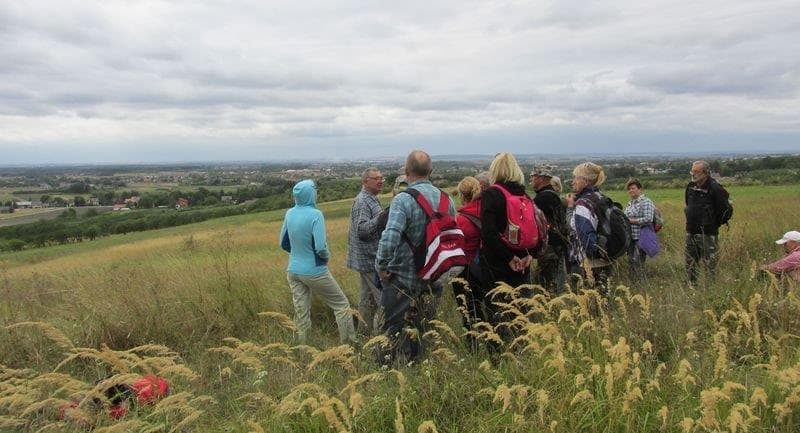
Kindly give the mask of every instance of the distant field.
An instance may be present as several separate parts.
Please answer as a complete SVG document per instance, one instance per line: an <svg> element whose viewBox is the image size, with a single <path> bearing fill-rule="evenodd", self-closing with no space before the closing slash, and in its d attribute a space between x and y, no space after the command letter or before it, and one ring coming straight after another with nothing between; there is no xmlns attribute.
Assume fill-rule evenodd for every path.
<svg viewBox="0 0 800 433"><path fill-rule="evenodd" d="M154 191L162 191L179 190L188 192L191 191L196 191L202 188L208 189L210 191L218 191L222 190L229 191L234 191L238 188L241 188L247 185L228 185L224 186L214 185L192 185L175 183L159 182L154 183L148 182L143 182L139 183L130 183L123 187L117 189L120 191L129 191L134 190L142 193Z"/></svg>
<svg viewBox="0 0 800 433"><path fill-rule="evenodd" d="M166 344L182 356L155 368L173 380L173 393L182 393L182 413L143 408L127 420L141 422L138 432L164 423L166 432L198 410L190 431L338 431L371 432L395 431L398 418L406 431L417 432L425 420L433 422L439 432L702 432L706 431L799 432L800 418L790 413L800 405L791 393L800 393L799 292L755 273L755 267L782 254L773 241L789 229L800 229L795 204L800 202L800 187L730 187L736 210L730 228L722 228L720 275L716 282L693 289L686 286L683 275L683 190L648 191L668 220L661 236L663 254L648 262L649 284L615 291L612 312L591 314L592 291L556 298L536 297L535 317L521 319L521 339L491 363L485 350L472 351L454 334L463 334L451 292L446 293L438 316L445 324L424 337L432 347L426 363L387 372L374 365L369 351L314 354L314 349L292 346L291 333L258 312L275 311L291 315L291 300L285 273L287 257L276 242L284 210L222 218L174 228L112 236L89 242L0 254L0 326L25 321L48 321L78 346L106 350L104 357L72 361L60 370L80 380L86 390L99 378L128 369L143 372L123 351L142 344ZM27 326L9 330L0 328L0 364L15 368L33 368L37 375L50 372L66 355L82 351L59 346ZM345 267L350 199L322 204L331 252L330 269L355 307L358 299L357 275ZM0 415L28 422L33 431L51 424L50 431L83 431L73 423L56 426L52 408L23 414L26 408L56 391L42 381L23 386L42 386L41 394L32 393L30 403L0 406ZM322 351L337 346L332 313L315 300L311 344ZM628 284L624 259L614 276L617 283ZM190 368L194 375L166 367L171 361ZM613 191L612 198L625 203L625 192ZM114 421L100 417L97 426L110 426ZM212 396L215 404L193 397Z"/></svg>
<svg viewBox="0 0 800 433"><path fill-rule="evenodd" d="M8 201L17 200L16 196L12 194L13 188L1 187L0 188L0 202L6 202Z"/></svg>
<svg viewBox="0 0 800 433"><path fill-rule="evenodd" d="M47 220L56 218L64 212L68 208L43 208L39 209L16 209L14 213L8 214L0 214L0 227L13 225L30 223L38 221L42 219ZM78 207L74 208L78 216L86 214L91 208L100 213L109 212L112 208L111 206L93 206L91 207Z"/></svg>

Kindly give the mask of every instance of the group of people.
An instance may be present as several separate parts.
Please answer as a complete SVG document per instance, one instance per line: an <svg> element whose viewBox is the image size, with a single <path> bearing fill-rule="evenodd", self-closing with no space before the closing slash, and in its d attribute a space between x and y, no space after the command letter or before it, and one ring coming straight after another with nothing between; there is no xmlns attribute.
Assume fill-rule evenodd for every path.
<svg viewBox="0 0 800 433"><path fill-rule="evenodd" d="M418 196L455 219L464 243L457 249L467 263L451 287L465 310L464 326L468 328L477 320L496 325L502 318L489 292L502 282L514 287L536 282L555 295L583 280L605 294L617 255L609 252L623 239L633 282L645 280L644 263L647 256L657 254L657 244L650 245L663 221L654 203L644 194L641 182L633 178L625 184L630 200L624 210L600 192L606 176L602 166L586 161L573 169L572 192L561 198L561 182L549 165L537 165L529 177L536 196L527 196L524 173L511 153L497 153L487 172L464 178L457 186L459 209L445 192L431 184L432 160L426 152L415 149L406 159L404 175L396 179L390 206L383 209L378 199L386 180L378 168L367 168L362 175L362 188L351 209L346 266L359 274L360 286L358 331L354 324L349 301L327 267L330 254L326 239L324 215L316 207L316 186L312 180L301 181L292 189L296 205L287 211L280 234L280 244L290 255L287 278L292 292L298 341L304 344L310 325L310 295L313 291L334 311L341 341L353 343L383 332L390 342L378 361L389 362L398 357L414 359L418 354L424 323L434 316L443 287L419 277L419 248L424 247L429 216L418 202ZM686 236L685 259L689 284L696 284L702 267L712 279L717 264L719 228L731 218L732 206L726 190L710 174L710 164L699 160L692 165L691 180L685 191ZM763 268L800 280L800 232L789 232L778 243L786 246L787 258ZM623 236L609 229L619 220L621 214L627 231ZM538 272L532 273L534 260Z"/></svg>

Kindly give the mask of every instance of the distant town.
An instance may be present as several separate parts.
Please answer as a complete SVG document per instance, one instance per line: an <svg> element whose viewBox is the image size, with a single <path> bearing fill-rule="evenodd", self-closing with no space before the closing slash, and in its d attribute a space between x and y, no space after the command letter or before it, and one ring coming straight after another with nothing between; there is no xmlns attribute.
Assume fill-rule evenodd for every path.
<svg viewBox="0 0 800 433"><path fill-rule="evenodd" d="M240 163L198 164L0 167L0 250L13 250L88 240L105 235L162 228L244 213L283 209L292 205L291 188L297 180L311 178L318 183L318 202L353 198L361 187L361 174L366 167L376 166L384 173L386 192L402 170L403 158L341 162ZM800 155L726 155L708 157L714 176L727 184L800 184ZM637 176L647 188L682 188L686 183L691 162L698 157L642 157L620 156L591 159L604 166L608 177L605 189L621 189L627 179ZM442 188L453 188L463 177L488 169L492 156L487 156L434 157L433 183ZM587 158L543 157L520 155L519 160L525 171L537 164L551 164L556 174L566 180L570 179L572 168Z"/></svg>

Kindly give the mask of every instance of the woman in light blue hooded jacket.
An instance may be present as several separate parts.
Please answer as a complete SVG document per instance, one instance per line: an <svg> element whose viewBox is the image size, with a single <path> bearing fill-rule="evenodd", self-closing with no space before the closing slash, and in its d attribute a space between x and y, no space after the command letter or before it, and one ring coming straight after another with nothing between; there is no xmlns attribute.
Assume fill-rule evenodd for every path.
<svg viewBox="0 0 800 433"><path fill-rule="evenodd" d="M316 186L312 180L304 180L297 183L292 190L296 205L287 211L280 234L280 246L290 254L287 272L287 279L291 289L295 314L294 319L299 342L305 345L308 330L311 326L310 307L310 295L313 290L334 312L341 342L355 342L355 330L349 301L328 269L327 264L330 255L327 245L324 216L320 210L316 208Z"/></svg>

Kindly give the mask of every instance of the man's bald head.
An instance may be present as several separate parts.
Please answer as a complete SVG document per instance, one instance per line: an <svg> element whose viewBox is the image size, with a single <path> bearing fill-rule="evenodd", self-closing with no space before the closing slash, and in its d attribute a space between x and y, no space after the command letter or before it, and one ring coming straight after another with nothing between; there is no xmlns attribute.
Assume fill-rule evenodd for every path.
<svg viewBox="0 0 800 433"><path fill-rule="evenodd" d="M425 178L429 177L432 171L432 162L430 156L425 152L421 150L414 150L408 155L405 166L405 169L407 176L418 178Z"/></svg>

